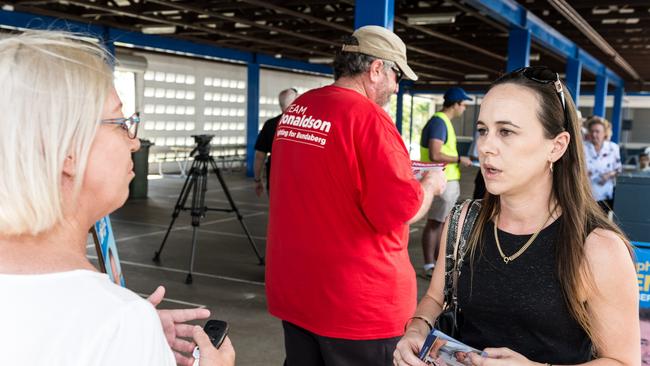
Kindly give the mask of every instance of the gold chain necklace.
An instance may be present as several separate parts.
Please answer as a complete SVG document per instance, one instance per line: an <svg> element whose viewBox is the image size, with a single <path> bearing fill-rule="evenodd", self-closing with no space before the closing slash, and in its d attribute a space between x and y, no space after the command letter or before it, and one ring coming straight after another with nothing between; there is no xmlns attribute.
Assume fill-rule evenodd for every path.
<svg viewBox="0 0 650 366"><path fill-rule="evenodd" d="M501 247L497 232L498 220L499 216L496 214L494 225L494 236L496 243L497 248L503 260L506 264L516 259L524 253L532 244L541 231L548 220L551 216L551 215L546 219L538 231L534 233L531 237L517 252L510 256L506 256Z"/></svg>

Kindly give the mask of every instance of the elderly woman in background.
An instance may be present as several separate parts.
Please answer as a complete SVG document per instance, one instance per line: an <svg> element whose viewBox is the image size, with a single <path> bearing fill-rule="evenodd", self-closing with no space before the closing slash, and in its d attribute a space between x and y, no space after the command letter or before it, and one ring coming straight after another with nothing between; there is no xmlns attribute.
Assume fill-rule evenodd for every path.
<svg viewBox="0 0 650 366"><path fill-rule="evenodd" d="M606 212L613 209L614 189L616 176L622 171L619 146L607 138L609 123L606 119L596 116L592 116L587 121L587 123L590 139L584 143L584 148L588 171L589 178L592 190L592 195L602 209Z"/></svg>
<svg viewBox="0 0 650 366"><path fill-rule="evenodd" d="M109 55L96 44L66 33L32 31L0 41L0 139L0 291L3 295L0 304L0 351L3 365L158 365L192 364L193 358L180 354L190 352L195 344L176 337L192 337L201 350L200 365L234 365L234 351L228 339L218 351L201 328L177 323L197 318L183 319L182 312L162 311L157 315L154 306L161 301L164 290L160 288L146 301L134 293L111 282L107 275L98 272L86 257L86 242L89 228L100 218L120 207L128 197L128 184L134 176L131 154L140 147L137 138L138 114L125 119L121 110L122 104L114 88Z"/></svg>

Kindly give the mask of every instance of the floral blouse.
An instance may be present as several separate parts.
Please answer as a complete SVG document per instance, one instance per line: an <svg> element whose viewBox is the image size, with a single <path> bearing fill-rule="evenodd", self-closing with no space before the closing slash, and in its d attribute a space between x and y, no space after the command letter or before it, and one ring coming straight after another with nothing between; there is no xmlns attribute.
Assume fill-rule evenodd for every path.
<svg viewBox="0 0 650 366"><path fill-rule="evenodd" d="M604 141L600 151L597 152L594 145L587 140L584 145L588 174L592 189L592 195L596 201L608 200L613 199L613 192L615 184L615 178L611 178L606 181L602 181L602 175L613 171L622 172L622 166L620 156L620 149L618 145L610 141Z"/></svg>

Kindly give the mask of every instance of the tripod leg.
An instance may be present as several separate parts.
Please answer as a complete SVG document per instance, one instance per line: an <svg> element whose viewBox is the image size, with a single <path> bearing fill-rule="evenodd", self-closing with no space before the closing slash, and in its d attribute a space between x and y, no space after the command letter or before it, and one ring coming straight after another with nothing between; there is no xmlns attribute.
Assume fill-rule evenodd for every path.
<svg viewBox="0 0 650 366"><path fill-rule="evenodd" d="M198 225L193 227L192 242L192 246L189 267L189 271L187 275L185 283L187 284L191 284L193 280L192 278L192 274L194 265L196 246L198 237Z"/></svg>
<svg viewBox="0 0 650 366"><path fill-rule="evenodd" d="M196 180L192 192L192 196L191 211L193 231L192 236L192 246L188 274L186 278L186 284L191 284L193 280L192 276L195 258L196 249L198 238L198 230L200 225L200 221L204 216L206 211L205 200L205 196L207 189L207 162L201 162L196 170Z"/></svg>
<svg viewBox="0 0 650 366"><path fill-rule="evenodd" d="M241 225L255 254L259 260L259 264L261 265L265 264L264 257L260 255L259 251L248 229L243 220L243 217L239 211L233 199L217 165L213 158L210 156L209 160L214 171L230 204L231 208L236 214L237 218Z"/></svg>
<svg viewBox="0 0 650 366"><path fill-rule="evenodd" d="M153 259L154 262L159 263L160 261L160 256L173 226L179 214L184 208L189 193L195 185L196 175L195 177L196 168L193 164L187 177L182 188L174 208L172 215L172 219L162 242L159 248L155 253Z"/></svg>

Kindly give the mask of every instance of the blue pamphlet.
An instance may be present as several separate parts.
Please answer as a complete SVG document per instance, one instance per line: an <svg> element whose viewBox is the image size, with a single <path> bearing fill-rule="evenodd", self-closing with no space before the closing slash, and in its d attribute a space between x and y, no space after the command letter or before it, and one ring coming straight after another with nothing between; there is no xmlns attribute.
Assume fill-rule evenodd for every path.
<svg viewBox="0 0 650 366"><path fill-rule="evenodd" d="M419 358L428 364L435 364L435 360L441 358L447 365L454 366L464 366L470 364L469 360L468 353L475 353L484 357L488 357L486 353L466 345L459 341L436 329L433 329L426 338L419 354Z"/></svg>
<svg viewBox="0 0 650 366"><path fill-rule="evenodd" d="M120 263L118 252L109 216L107 215L95 223L95 224L91 230L98 256L98 261L103 272L107 273L110 279L117 284L125 288L125 279L122 273Z"/></svg>

